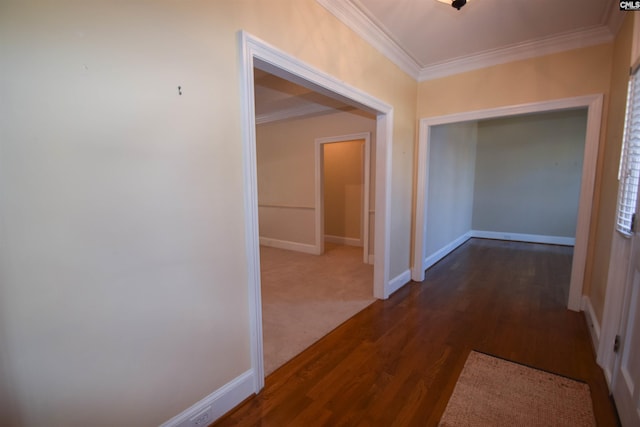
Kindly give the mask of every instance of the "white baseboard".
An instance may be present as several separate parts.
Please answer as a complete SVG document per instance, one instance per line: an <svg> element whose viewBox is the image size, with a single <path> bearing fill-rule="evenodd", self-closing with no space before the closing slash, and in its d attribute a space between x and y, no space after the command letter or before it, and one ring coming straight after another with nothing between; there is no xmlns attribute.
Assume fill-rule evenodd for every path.
<svg viewBox="0 0 640 427"><path fill-rule="evenodd" d="M500 232L476 230L472 230L470 237L491 239L523 242L548 244L570 246L575 246L575 238L568 237L554 236L541 235L525 234L505 232Z"/></svg>
<svg viewBox="0 0 640 427"><path fill-rule="evenodd" d="M585 314L585 316L592 340L592 343L596 354L598 353L600 337L600 333L601 329L594 310L590 300L589 296L583 294L582 303L582 310Z"/></svg>
<svg viewBox="0 0 640 427"><path fill-rule="evenodd" d="M232 409L254 393L254 375L253 370L248 370L195 404L176 416L161 425L160 427L180 427L189 425L190 419L211 407L212 420L208 424L212 423Z"/></svg>
<svg viewBox="0 0 640 427"><path fill-rule="evenodd" d="M425 258L423 262L423 271L427 269L435 264L454 250L461 245L471 238L471 232L467 232L456 239L442 248L438 250L433 254Z"/></svg>
<svg viewBox="0 0 640 427"><path fill-rule="evenodd" d="M300 252L312 254L318 255L318 251L315 245L306 244L263 237L260 237L260 245L282 249Z"/></svg>
<svg viewBox="0 0 640 427"><path fill-rule="evenodd" d="M411 281L411 271L408 269L402 273L389 281L387 296L392 294L406 284Z"/></svg>
<svg viewBox="0 0 640 427"><path fill-rule="evenodd" d="M325 235L325 241L328 242L343 245L362 247L364 243L359 239L355 238L351 238L339 236L329 235Z"/></svg>

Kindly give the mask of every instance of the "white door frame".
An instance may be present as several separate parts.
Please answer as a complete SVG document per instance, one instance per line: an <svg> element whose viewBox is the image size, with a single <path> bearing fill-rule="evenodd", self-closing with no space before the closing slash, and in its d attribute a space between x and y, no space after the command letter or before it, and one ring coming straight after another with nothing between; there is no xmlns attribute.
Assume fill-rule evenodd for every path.
<svg viewBox="0 0 640 427"><path fill-rule="evenodd" d="M256 144L253 66L281 77L376 115L376 157L374 253L374 294L376 298L387 299L391 292L389 284L391 158L393 123L393 107L313 67L253 36L244 31L238 31L239 55L239 70L241 86L241 125L242 129L245 226L245 235L251 354L251 364L254 381L254 390L257 394L264 386L263 344L258 219L257 177L256 162Z"/></svg>
<svg viewBox="0 0 640 427"><path fill-rule="evenodd" d="M324 183L324 161L323 144L337 143L358 140L364 140L363 176L361 233L363 248L363 263L369 263L369 233L370 163L370 142L371 136L370 132L359 133L339 136L319 138L315 139L315 220L316 254L324 254L324 193L323 189Z"/></svg>
<svg viewBox="0 0 640 427"><path fill-rule="evenodd" d="M417 180L416 223L414 241L414 255L412 271L412 279L416 281L424 281L424 256L426 233L426 205L428 201L428 163L431 127L438 125L535 113L559 111L586 107L588 112L579 206L568 303L568 309L580 312L582 304L582 293L587 254L587 250L595 181L596 166L600 136L603 97L602 93L577 97L494 108L420 119Z"/></svg>

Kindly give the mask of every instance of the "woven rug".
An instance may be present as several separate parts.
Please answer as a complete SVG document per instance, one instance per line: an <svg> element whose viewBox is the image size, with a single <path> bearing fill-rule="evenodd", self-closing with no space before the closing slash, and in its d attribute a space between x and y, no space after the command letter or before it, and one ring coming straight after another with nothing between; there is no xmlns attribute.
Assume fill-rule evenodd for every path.
<svg viewBox="0 0 640 427"><path fill-rule="evenodd" d="M444 427L479 426L596 426L589 387L587 384L477 352L471 352L465 364L439 424Z"/></svg>

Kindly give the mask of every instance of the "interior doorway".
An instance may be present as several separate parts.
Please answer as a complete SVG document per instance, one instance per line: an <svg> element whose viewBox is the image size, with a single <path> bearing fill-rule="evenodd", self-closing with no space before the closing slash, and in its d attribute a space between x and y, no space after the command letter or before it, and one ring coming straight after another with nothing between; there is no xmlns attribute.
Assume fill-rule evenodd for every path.
<svg viewBox="0 0 640 427"><path fill-rule="evenodd" d="M390 169L393 107L316 69L241 30L239 34L240 68L242 88L243 168L244 181L246 258L251 340L251 376L256 394L264 387L264 372L260 270L260 252L258 228L257 175L256 166L256 127L253 68L257 68L312 89L317 92L339 100L376 116L376 131L375 226L373 288L375 298L388 298L392 290L389 283L390 245L390 193L391 173Z"/></svg>
<svg viewBox="0 0 640 427"><path fill-rule="evenodd" d="M262 315L264 370L269 375L328 333L373 302L373 267L363 262L360 224L364 194L365 141L375 130L375 119L356 110L325 111L321 114L298 115L288 118L278 109L286 98L288 108L303 102L290 94L302 94L307 99L311 98L310 91L266 73L255 83L257 122L256 134ZM319 237L332 234L322 252L315 250L316 230L314 211L331 214L332 200L334 204L334 229L330 220L328 232L320 231ZM351 136L317 146L316 136L325 132ZM321 183L329 183L325 191L316 188L315 170L318 160L325 160ZM316 195L326 196L329 206L317 210ZM268 115L281 117L277 120L266 121ZM318 101L327 101L317 96L312 97ZM358 130L365 132L347 134Z"/></svg>
<svg viewBox="0 0 640 427"><path fill-rule="evenodd" d="M590 95L580 97L475 111L430 118L421 120L418 153L418 169L416 215L416 233L414 237L414 256L412 272L412 280L423 281L425 272L426 210L428 200L427 170L429 162L431 127L438 125L504 117L511 117L524 114L559 111L583 108L587 108L587 119L585 143L574 251L569 289L568 308L575 311L582 310L582 289L586 263L587 249L595 180L595 174L600 132L603 95ZM439 254L443 257L465 241L467 239L459 239Z"/></svg>
<svg viewBox="0 0 640 427"><path fill-rule="evenodd" d="M373 257L370 257L370 218L373 213L370 209L371 143L370 132L315 139L316 174L315 189L317 210L315 219L316 231L316 244L318 253L324 253L325 241L336 243L362 247L363 263L373 264ZM330 164L325 159L330 160Z"/></svg>

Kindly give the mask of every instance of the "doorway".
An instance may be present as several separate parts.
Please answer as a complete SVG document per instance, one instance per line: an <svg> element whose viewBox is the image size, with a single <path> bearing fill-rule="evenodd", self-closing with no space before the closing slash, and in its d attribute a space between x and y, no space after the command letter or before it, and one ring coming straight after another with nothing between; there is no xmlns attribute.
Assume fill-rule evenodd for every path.
<svg viewBox="0 0 640 427"><path fill-rule="evenodd" d="M416 223L414 239L414 256L412 272L412 280L423 281L425 272L426 210L428 199L428 185L427 170L429 161L432 126L504 117L511 117L524 114L559 111L583 108L587 108L587 122L585 143L574 252L569 290L568 308L578 312L582 306L582 290L587 252L587 248L595 179L595 173L600 131L603 95L591 95L579 97L476 111L430 118L421 120L418 150L418 168L416 214ZM440 254L442 258L466 240L461 238Z"/></svg>
<svg viewBox="0 0 640 427"><path fill-rule="evenodd" d="M263 346L264 368L267 376L332 330L373 302L373 267L363 263L361 242L357 247L345 243L359 244L361 230L343 222L345 210L356 223L361 221L363 199L364 149L364 138L375 132L375 119L359 110L341 110L269 121L262 119L266 114L283 116L277 108L283 103L270 104L271 99L286 100L287 107L302 102L285 94L302 92L307 100L310 96L308 90L265 73L255 86L257 120L263 120L256 128L256 161L258 181L258 195ZM315 250L316 233L315 214L328 209L316 209L315 196L333 192L341 206L336 206L338 230L332 230L334 241L328 241L324 253ZM315 174L316 163L326 157L324 152L328 151L328 163L337 162L336 187L321 193L316 189ZM337 142L322 144L321 156L317 156L316 136L324 132L353 135L350 139L363 137L352 142ZM265 93L265 87L276 87L280 88L279 95ZM351 228L348 234L342 233L345 225ZM365 132L348 134L357 130Z"/></svg>
<svg viewBox="0 0 640 427"><path fill-rule="evenodd" d="M251 375L253 380L254 392L258 393L264 386L264 377L261 298L260 279L260 260L258 226L255 116L253 87L254 83L253 71L254 67L299 84L373 114L376 116L376 175L374 265L373 281L375 297L384 299L390 296L389 275L390 193L391 172L390 167L392 136L392 123L393 107L324 73L252 36L242 30L239 35L240 64L242 100L243 158L245 221L245 236L247 260L247 276L251 338Z"/></svg>
<svg viewBox="0 0 640 427"><path fill-rule="evenodd" d="M317 253L324 253L325 241L329 240L335 243L357 246L361 246L363 262L367 264L373 264L373 257L370 257L370 218L373 213L370 209L371 137L370 132L315 139L316 176L315 185L316 205L317 209L315 220ZM334 184L331 189L327 189L326 181L328 177L327 166L331 167ZM327 149L331 154L332 164L326 165ZM332 206L333 215L327 215L327 209ZM331 200L327 200L327 193L332 194ZM354 238L356 228L359 236ZM341 177L336 176L342 169ZM344 175L347 171L348 176Z"/></svg>

